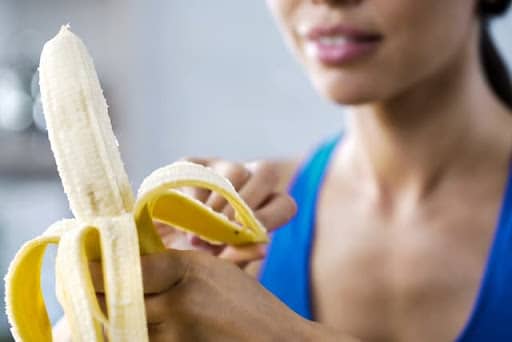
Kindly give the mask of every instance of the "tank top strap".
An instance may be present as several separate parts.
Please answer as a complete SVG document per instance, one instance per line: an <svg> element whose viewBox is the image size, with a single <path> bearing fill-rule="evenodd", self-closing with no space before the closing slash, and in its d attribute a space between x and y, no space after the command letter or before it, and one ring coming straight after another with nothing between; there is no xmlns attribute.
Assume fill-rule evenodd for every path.
<svg viewBox="0 0 512 342"><path fill-rule="evenodd" d="M289 223L279 229L273 234L266 258L260 273L260 282L298 314L308 319L313 319L310 294L310 256L313 237L317 198L332 154L341 138L341 133L317 147L308 159L303 163L291 184L289 192L298 205L298 213Z"/></svg>
<svg viewBox="0 0 512 342"><path fill-rule="evenodd" d="M456 340L458 342L512 341L512 216L512 160L509 167L509 174L507 183L493 241L488 254L488 258L476 300L471 314L464 329Z"/></svg>

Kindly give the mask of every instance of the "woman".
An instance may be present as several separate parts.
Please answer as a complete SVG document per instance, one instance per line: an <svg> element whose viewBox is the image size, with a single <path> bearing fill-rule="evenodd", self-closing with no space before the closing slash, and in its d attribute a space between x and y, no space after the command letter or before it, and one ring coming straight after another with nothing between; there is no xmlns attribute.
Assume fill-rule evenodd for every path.
<svg viewBox="0 0 512 342"><path fill-rule="evenodd" d="M293 169L291 194L298 204L298 214L275 234L259 276L263 284L282 300L277 299L237 268L206 253L172 251L142 258L151 341L304 340L329 341L512 341L512 186L510 166L512 143L512 87L506 71L492 43L487 26L491 17L506 12L510 0L349 0L343 1L267 0L288 43L305 68L319 93L348 108L347 131L324 144L300 165L286 162L244 165L208 160L203 161L230 178L269 229L283 225L295 212L294 204L282 191ZM192 245L241 264L263 257L262 246L213 248L192 237ZM197 191L193 194L215 209L231 215L231 211L217 195ZM170 246L176 246L176 235L162 228Z"/></svg>

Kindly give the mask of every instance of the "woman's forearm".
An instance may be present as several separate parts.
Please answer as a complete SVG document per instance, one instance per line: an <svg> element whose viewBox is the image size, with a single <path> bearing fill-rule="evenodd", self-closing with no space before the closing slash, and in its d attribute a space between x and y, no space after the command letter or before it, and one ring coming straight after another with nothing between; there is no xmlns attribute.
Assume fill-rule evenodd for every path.
<svg viewBox="0 0 512 342"><path fill-rule="evenodd" d="M363 342L361 339L354 337L331 328L313 321L307 321L306 328L307 332L303 336L307 336L307 341L314 342L318 341L327 342Z"/></svg>
<svg viewBox="0 0 512 342"><path fill-rule="evenodd" d="M310 342L315 342L319 341L326 342L363 342L362 340L334 330L323 325L312 321L305 321L304 329L305 331L300 335L305 337L305 341ZM70 330L64 317L62 317L53 328L53 340L57 342L71 342L71 337ZM292 338L296 341L298 339Z"/></svg>

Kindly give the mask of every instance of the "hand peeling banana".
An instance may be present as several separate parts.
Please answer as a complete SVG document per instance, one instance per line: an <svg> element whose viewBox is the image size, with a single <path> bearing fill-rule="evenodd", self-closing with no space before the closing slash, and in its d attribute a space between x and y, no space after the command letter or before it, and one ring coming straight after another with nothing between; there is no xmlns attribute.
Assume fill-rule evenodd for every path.
<svg viewBox="0 0 512 342"><path fill-rule="evenodd" d="M110 341L148 341L139 254L155 253L165 248L153 225L153 221L159 221L196 234L213 243L241 244L267 242L267 234L264 228L228 181L208 168L188 162L177 162L157 170L145 179L135 200L121 158L108 114L106 102L91 58L83 42L64 25L57 36L44 45L40 62L40 83L43 106L51 145L58 169L74 218L57 222L40 236L24 244L16 255L5 278L7 314L15 341L52 341L52 331L41 289L40 276L42 260L47 244L58 244L58 251L56 261L56 291L75 341L103 341L103 330ZM219 193L226 198L236 211L236 223L175 189L184 186L203 187ZM96 299L88 267L89 260L102 260L108 316L103 314Z"/></svg>

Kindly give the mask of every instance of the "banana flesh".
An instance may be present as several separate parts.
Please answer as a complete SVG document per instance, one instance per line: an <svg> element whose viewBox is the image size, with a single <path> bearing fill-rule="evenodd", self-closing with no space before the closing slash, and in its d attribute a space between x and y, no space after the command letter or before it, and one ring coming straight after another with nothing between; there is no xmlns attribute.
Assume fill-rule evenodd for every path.
<svg viewBox="0 0 512 342"><path fill-rule="evenodd" d="M71 210L75 218L82 219L100 216L115 216L132 211L134 202L131 186L124 168L110 121L106 102L92 60L87 51L85 46L67 27L63 27L57 36L45 44L40 61L40 79L41 95L50 142L65 192L66 192Z"/></svg>
<svg viewBox="0 0 512 342"><path fill-rule="evenodd" d="M51 146L66 195L74 218L60 221L49 227L46 232L22 246L11 263L6 278L6 308L12 334L16 341L52 341L52 330L41 289L40 276L42 261L46 247L50 244L58 245L56 261L56 292L72 334L73 341L103 341L104 331L109 341L148 341L140 263L140 255L161 252L165 248L153 225L153 221L159 221L183 230L193 232L209 242L237 245L267 242L268 238L265 229L228 181L208 168L188 162L177 162L157 170L144 180L135 199L119 153L117 141L113 133L105 99L91 58L84 43L64 25L57 36L45 44L40 60L40 79L41 93ZM236 223L179 191L182 186L202 187L220 193L236 210ZM107 309L107 316L103 313L97 301L88 266L90 260L101 260Z"/></svg>

